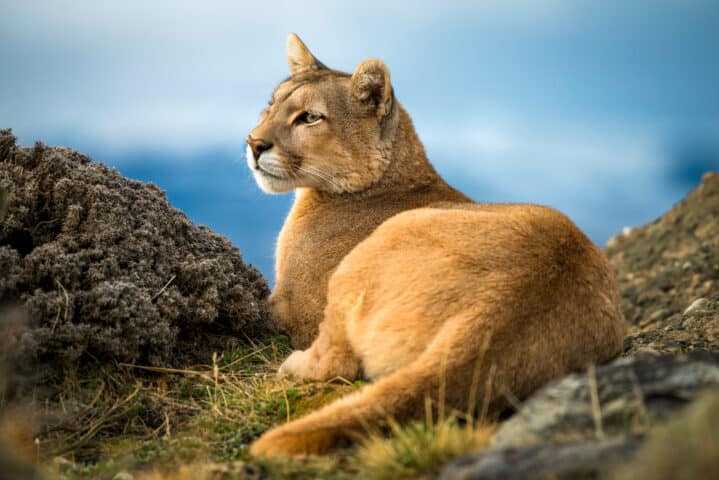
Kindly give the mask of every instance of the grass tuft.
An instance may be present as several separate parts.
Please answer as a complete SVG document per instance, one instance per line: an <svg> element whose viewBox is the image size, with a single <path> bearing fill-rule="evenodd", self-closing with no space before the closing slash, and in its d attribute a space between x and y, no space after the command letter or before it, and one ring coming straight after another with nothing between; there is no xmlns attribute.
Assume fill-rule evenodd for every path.
<svg viewBox="0 0 719 480"><path fill-rule="evenodd" d="M629 464L616 468L603 477L608 480L626 480L637 479L670 480L719 479L719 423L719 391L714 390L705 393L691 404L686 410L664 424L650 430L647 440L641 448L635 460Z"/></svg>
<svg viewBox="0 0 719 480"><path fill-rule="evenodd" d="M494 431L494 426L475 424L471 422L462 424L455 416L429 425L425 422L417 422L403 426L393 423L391 427L391 436L388 438L380 434L374 434L358 449L353 463L358 471L358 478L387 479L400 479L435 478L441 467L454 458L483 449L489 442Z"/></svg>

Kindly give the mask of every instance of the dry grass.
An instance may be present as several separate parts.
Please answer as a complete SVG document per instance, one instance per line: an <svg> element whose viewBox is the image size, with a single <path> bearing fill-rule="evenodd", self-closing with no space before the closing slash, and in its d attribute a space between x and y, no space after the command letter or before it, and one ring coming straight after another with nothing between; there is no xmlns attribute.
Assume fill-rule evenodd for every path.
<svg viewBox="0 0 719 480"><path fill-rule="evenodd" d="M286 472L298 478L331 477L338 461L324 460L280 463L255 459L248 454L249 443L268 428L309 412L357 388L360 383L302 383L279 378L274 374L289 350L286 339L279 338L264 344L231 348L219 355L214 355L210 364L181 369L124 364L102 367L84 380L68 375L54 400L35 404L35 409L45 421L44 429L38 435L40 441L37 448L43 464L51 476L59 474L58 464L68 478L112 478L118 471L149 472L169 478L184 475L177 467L184 464L183 472L192 472L196 478L222 474L223 478L243 478L230 471L241 461L260 472ZM58 455L65 460L57 464Z"/></svg>
<svg viewBox="0 0 719 480"><path fill-rule="evenodd" d="M331 383L300 382L277 378L275 372L290 350L286 340L279 338L264 344L230 348L212 359L209 364L177 369L125 364L97 366L97 370L80 378L69 373L51 401L34 402L34 414L43 428L32 433L31 453L49 478L112 480L121 471L131 473L136 479L175 478L179 479L286 478L414 478L434 475L449 459L482 448L491 436L491 428L465 424L454 419L404 426L392 425L391 436L373 434L363 446L344 450L330 457L310 457L302 459L271 459L255 458L249 454L249 444L268 428L304 415L358 388L362 382L351 383L340 379Z"/></svg>
<svg viewBox="0 0 719 480"><path fill-rule="evenodd" d="M690 405L685 412L677 416L664 425L656 427L649 432L647 441L642 447L635 461L630 464L616 469L604 477L610 480L650 479L655 480L680 480L713 479L719 478L719 392L714 391L706 393Z"/></svg>
<svg viewBox="0 0 719 480"><path fill-rule="evenodd" d="M393 421L391 428L390 438L380 434L372 435L357 451L353 461L358 473L358 478L388 479L399 479L434 478L447 462L462 455L478 451L486 447L494 431L494 426L463 422L455 416L435 423L417 422L402 426Z"/></svg>

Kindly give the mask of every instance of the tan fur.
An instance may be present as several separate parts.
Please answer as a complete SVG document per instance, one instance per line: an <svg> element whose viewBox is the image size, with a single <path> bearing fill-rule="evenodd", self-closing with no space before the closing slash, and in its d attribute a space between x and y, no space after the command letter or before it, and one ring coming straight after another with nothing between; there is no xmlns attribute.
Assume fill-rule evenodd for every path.
<svg viewBox="0 0 719 480"><path fill-rule="evenodd" d="M505 407L507 394L522 398L552 378L593 363L606 361L620 352L625 327L616 283L605 256L568 218L551 208L519 204L477 204L447 185L430 165L409 118L392 94L387 67L376 59L362 63L351 77L328 69L293 66L301 72L280 85L249 142L261 138L268 149L251 153L250 163L261 186L270 192L298 189L297 198L281 232L277 247L277 286L271 298L272 314L289 329L295 346L309 349L292 353L279 372L307 379L326 380L339 376L350 379L363 375L375 383L306 417L267 432L251 446L254 454L322 453L359 436L368 425L381 424L389 415L399 420L422 415L426 395L450 409L463 410L485 403L493 412ZM317 110L325 117L315 125L291 123L298 112ZM318 63L304 46L288 39L288 56ZM275 181L263 178L264 160L272 173L286 176ZM301 166L319 169L323 175L304 175Z"/></svg>
<svg viewBox="0 0 719 480"><path fill-rule="evenodd" d="M35 436L35 416L31 413L29 409L17 407L10 407L5 410L0 418L0 451L4 450L11 453L19 461L30 464L37 462L37 447L34 442Z"/></svg>

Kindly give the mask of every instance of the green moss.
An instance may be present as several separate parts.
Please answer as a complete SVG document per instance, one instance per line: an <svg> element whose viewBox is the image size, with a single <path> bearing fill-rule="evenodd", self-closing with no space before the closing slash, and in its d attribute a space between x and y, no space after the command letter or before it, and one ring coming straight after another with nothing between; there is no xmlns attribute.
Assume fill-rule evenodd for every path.
<svg viewBox="0 0 719 480"><path fill-rule="evenodd" d="M207 444L201 439L194 437L181 437L181 438L162 441L151 441L145 442L134 452L134 456L139 466L167 466L194 462L203 458L207 458L208 454Z"/></svg>
<svg viewBox="0 0 719 480"><path fill-rule="evenodd" d="M120 471L139 472L146 471L152 468L169 469L174 468L178 465L186 464L208 459L208 450L206 444L201 438L186 437L164 440L145 441L134 438L127 438L119 437L108 442L103 446L106 452L113 452L109 456L94 463L80 464L78 463L72 466L64 473L68 479L111 479Z"/></svg>
<svg viewBox="0 0 719 480"><path fill-rule="evenodd" d="M253 464L259 472L261 478L276 478L296 480L313 479L335 479L356 478L353 470L348 468L346 463L342 457L307 457L309 458L289 459L276 458L272 459L254 459Z"/></svg>
<svg viewBox="0 0 719 480"><path fill-rule="evenodd" d="M322 385L314 386L307 391L304 395L298 397L293 400L291 413L293 418L297 418L317 410L322 407L350 393L358 388L356 385L332 384L324 384Z"/></svg>

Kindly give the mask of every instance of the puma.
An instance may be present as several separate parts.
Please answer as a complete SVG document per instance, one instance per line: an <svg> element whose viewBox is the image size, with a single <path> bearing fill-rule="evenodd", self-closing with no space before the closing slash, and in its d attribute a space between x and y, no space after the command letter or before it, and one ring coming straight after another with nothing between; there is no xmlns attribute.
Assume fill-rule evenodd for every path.
<svg viewBox="0 0 719 480"><path fill-rule="evenodd" d="M478 204L448 185L433 168L405 110L395 98L387 66L376 58L361 63L352 75L326 68L293 33L288 39L286 50L291 77L277 87L256 128L247 137L247 161L259 186L268 193L296 192L296 199L279 236L276 253L276 287L269 300L273 317L289 331L296 350L281 366L280 374L314 380L366 378L374 383L307 416L268 431L250 447L256 455L323 453L361 436L368 425L380 426L390 417L400 421L422 416L426 399L463 412L484 403L495 412L507 407L507 394L521 399L553 378L612 358L621 351L625 328L616 282L605 255L567 217L551 208L527 204Z"/></svg>

